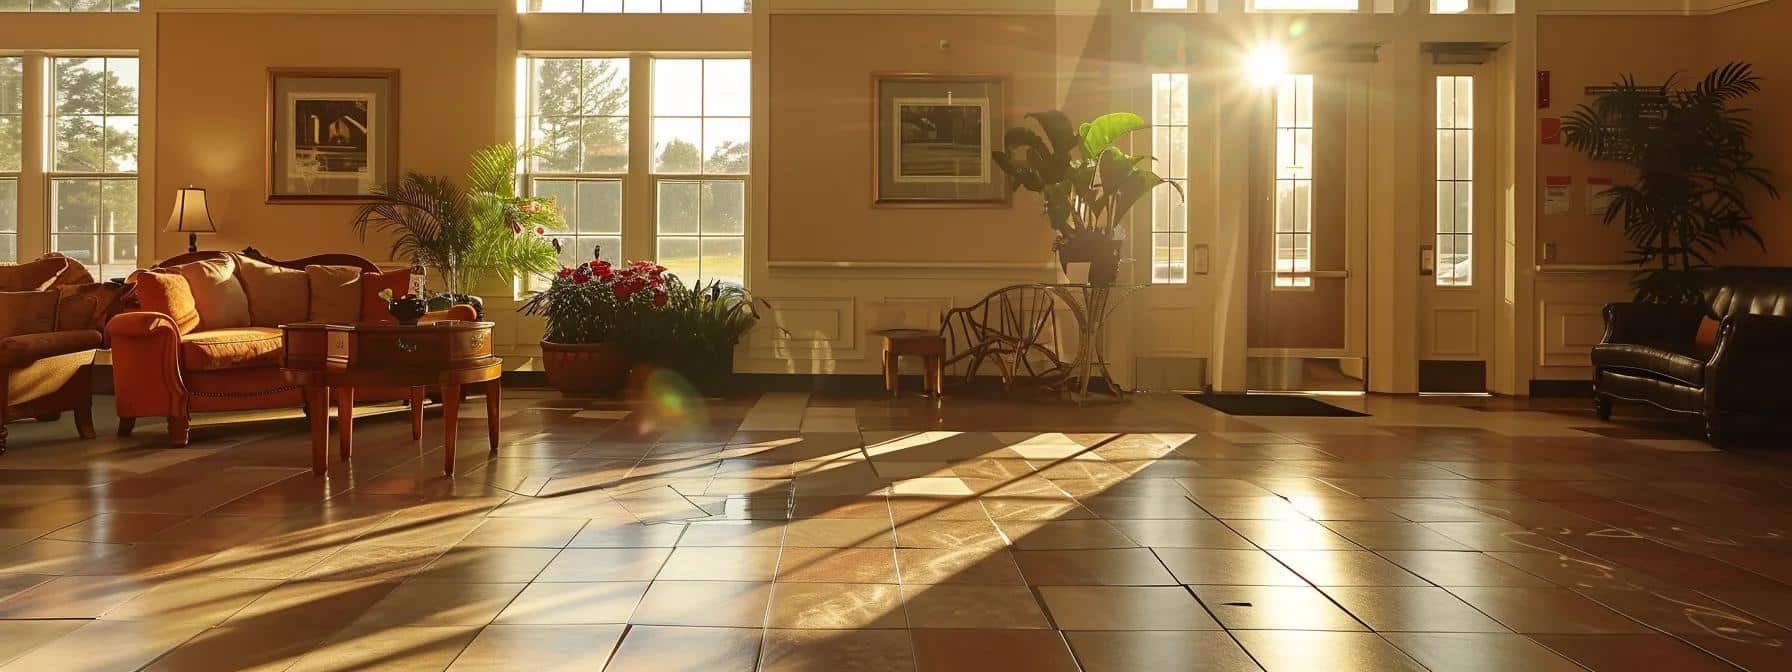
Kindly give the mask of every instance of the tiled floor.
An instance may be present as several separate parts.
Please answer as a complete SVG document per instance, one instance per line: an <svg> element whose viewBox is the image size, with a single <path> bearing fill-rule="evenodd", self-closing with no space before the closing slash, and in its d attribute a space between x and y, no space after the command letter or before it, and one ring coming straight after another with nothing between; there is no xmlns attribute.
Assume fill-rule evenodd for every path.
<svg viewBox="0 0 1792 672"><path fill-rule="evenodd" d="M1660 424L1601 425L1575 403L1369 397L1333 400L1372 413L1365 419L1233 418L1167 394L1086 406L962 395L944 402L774 394L723 401L599 402L517 392L506 399L502 455L465 450L456 479L439 476L438 427L414 444L401 417L362 420L356 460L312 477L302 421L200 427L191 448L162 448L153 425L131 440L68 441L68 425L13 425L12 452L0 457L0 670L386 670L841 671L1060 670L1479 671L1788 670L1792 659L1792 458L1768 448L1715 451Z"/></svg>

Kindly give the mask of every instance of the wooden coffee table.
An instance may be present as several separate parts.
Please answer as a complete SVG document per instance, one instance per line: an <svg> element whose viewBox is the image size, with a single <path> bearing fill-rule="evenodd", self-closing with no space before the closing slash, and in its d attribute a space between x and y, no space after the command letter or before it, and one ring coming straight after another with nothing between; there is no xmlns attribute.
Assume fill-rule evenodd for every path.
<svg viewBox="0 0 1792 672"><path fill-rule="evenodd" d="M444 409L444 473L453 476L459 408L463 386L483 385L486 394L487 416L491 452L496 455L499 440L502 360L493 355L492 323L451 321L414 326L360 324L352 325L307 323L284 325L284 349L281 366L288 380L305 388L306 406L311 424L313 472L322 475L327 468L328 414L332 390L339 410L339 449L343 461L352 458L354 388L409 388L413 439L421 439L426 387L439 386Z"/></svg>

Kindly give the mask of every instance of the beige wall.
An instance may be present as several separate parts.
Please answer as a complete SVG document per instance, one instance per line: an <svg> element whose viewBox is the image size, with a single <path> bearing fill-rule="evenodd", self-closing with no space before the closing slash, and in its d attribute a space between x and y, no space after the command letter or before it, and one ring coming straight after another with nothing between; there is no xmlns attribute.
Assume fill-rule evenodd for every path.
<svg viewBox="0 0 1792 672"><path fill-rule="evenodd" d="M903 209L871 207L873 72L1007 74L1011 116L1057 107L1058 26L1051 16L780 15L772 17L769 40L771 119L769 153L769 220L766 224L770 261L929 262L1045 262L1050 256L1050 235L1033 196L1018 194L1012 207L985 209ZM941 39L951 42L950 50L940 50ZM1079 53L1085 44L1068 45Z"/></svg>
<svg viewBox="0 0 1792 672"><path fill-rule="evenodd" d="M170 213L175 189L188 184L206 187L221 234L200 241L203 248L233 250L252 245L277 259L327 252L354 251L381 262L390 258L384 240L361 242L351 229L353 205L270 205L265 202L267 75L268 68L391 68L400 70L400 169L457 177L464 173L469 153L496 140L496 108L487 102L496 90L496 18L490 15L163 14L159 15L159 130L155 185L155 213ZM185 250L183 234L157 233L152 256L163 258ZM150 222L159 231L163 221Z"/></svg>
<svg viewBox="0 0 1792 672"><path fill-rule="evenodd" d="M1708 17L1654 16L1543 16L1539 20L1537 53L1539 68L1551 71L1552 107L1537 112L1539 118L1568 116L1577 106L1590 100L1583 92L1586 86L1611 84L1626 74L1633 74L1641 84L1658 83L1679 72L1682 78L1700 76L1707 68L1701 40L1696 38L1707 28ZM1624 179L1617 166L1594 163L1565 145L1539 145L1537 155L1537 260L1544 259L1542 246L1554 242L1557 246L1556 264L1622 264L1628 244L1619 225L1604 226L1600 217L1587 214L1587 179L1590 175ZM1544 215L1542 192L1544 178L1554 175L1572 176L1575 186L1570 215ZM1533 137L1519 141L1538 142Z"/></svg>
<svg viewBox="0 0 1792 672"><path fill-rule="evenodd" d="M1754 149L1765 167L1775 173L1773 183L1787 195L1776 201L1758 190L1752 193L1751 205L1766 243L1766 250L1746 241L1734 242L1721 258L1725 264L1792 265L1792 48L1787 45L1784 28L1792 25L1792 2L1778 0L1714 16L1710 21L1710 56L1715 63L1739 60L1751 62L1762 79L1763 90L1745 103L1759 112L1752 116L1756 135Z"/></svg>

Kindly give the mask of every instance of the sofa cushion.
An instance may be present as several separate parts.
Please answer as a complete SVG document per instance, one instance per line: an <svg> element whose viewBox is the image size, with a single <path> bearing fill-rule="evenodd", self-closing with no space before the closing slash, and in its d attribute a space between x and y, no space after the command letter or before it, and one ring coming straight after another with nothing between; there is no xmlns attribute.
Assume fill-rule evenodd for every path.
<svg viewBox="0 0 1792 672"><path fill-rule="evenodd" d="M333 266L311 265L304 268L309 282L310 299L308 320L312 322L347 324L359 321L361 314L362 299L360 286L362 269L349 266Z"/></svg>
<svg viewBox="0 0 1792 672"><path fill-rule="evenodd" d="M361 283L362 302L361 311L361 321L370 323L389 324L396 324L397 320L390 315L388 302L379 296L381 291L391 289L393 298L402 297L410 291L411 272L407 269L376 273L363 273Z"/></svg>
<svg viewBox="0 0 1792 672"><path fill-rule="evenodd" d="M191 333L199 326L200 318L190 286L186 279L179 273L147 270L140 270L131 275L131 281L135 284L138 303L142 310L166 315L170 317L181 334Z"/></svg>
<svg viewBox="0 0 1792 672"><path fill-rule="evenodd" d="M55 288L60 294L57 322L57 328L63 330L89 329L103 330L110 317L118 307L127 290L126 285L90 283L78 285L61 285Z"/></svg>
<svg viewBox="0 0 1792 672"><path fill-rule="evenodd" d="M0 291L38 291L55 285L59 278L69 267L72 261L59 255L45 257L29 262L17 264L0 264Z"/></svg>
<svg viewBox="0 0 1792 672"><path fill-rule="evenodd" d="M0 368L23 368L41 359L78 352L95 350L101 347L103 338L99 331L88 329L48 332L0 338Z"/></svg>
<svg viewBox="0 0 1792 672"><path fill-rule="evenodd" d="M180 347L183 371L210 371L278 366L283 345L283 331L277 328L247 327L193 332L182 337Z"/></svg>
<svg viewBox="0 0 1792 672"><path fill-rule="evenodd" d="M60 293L52 288L39 291L0 291L0 338L55 331Z"/></svg>
<svg viewBox="0 0 1792 672"><path fill-rule="evenodd" d="M242 283L248 300L252 327L271 327L304 322L310 319L310 277L302 270L283 267L240 255L237 259L237 274Z"/></svg>
<svg viewBox="0 0 1792 672"><path fill-rule="evenodd" d="M177 272L187 281L200 317L199 329L208 330L247 327L251 325L250 304L242 284L236 277L236 263L233 257L227 256L172 266L160 270Z"/></svg>
<svg viewBox="0 0 1792 672"><path fill-rule="evenodd" d="M1608 343L1594 346L1592 356L1593 364L1599 368L1618 369L1647 374L1692 387L1703 387L1706 360L1689 353L1681 353L1645 345Z"/></svg>

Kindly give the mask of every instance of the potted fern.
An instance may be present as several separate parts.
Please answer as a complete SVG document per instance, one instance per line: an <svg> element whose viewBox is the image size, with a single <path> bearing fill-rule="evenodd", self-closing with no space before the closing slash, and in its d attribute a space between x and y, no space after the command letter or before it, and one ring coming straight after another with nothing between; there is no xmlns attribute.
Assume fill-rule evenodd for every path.
<svg viewBox="0 0 1792 672"><path fill-rule="evenodd" d="M1010 191L1024 188L1041 196L1047 221L1056 233L1054 250L1066 272L1073 263L1089 263L1089 283L1104 286L1116 280L1124 239L1124 217L1138 201L1166 181L1149 168L1151 156L1127 154L1115 144L1124 137L1149 126L1141 116L1129 113L1110 113L1077 126L1060 110L1027 114L1045 134L1024 126L1010 128L1004 136L1004 149L993 152L992 159L1009 177ZM1181 187L1170 181L1171 186L1181 198Z"/></svg>
<svg viewBox="0 0 1792 672"><path fill-rule="evenodd" d="M437 302L471 304L483 317L483 305L470 291L477 280L490 276L509 277L545 274L558 267L557 251L547 234L564 228L564 221L552 200L519 195L515 170L526 154L513 145L496 145L474 152L464 186L446 178L411 172L394 184L374 189L373 201L359 208L352 225L364 241L371 230L392 235L391 257L420 261L441 283L445 291ZM431 305L437 310L448 305Z"/></svg>
<svg viewBox="0 0 1792 672"><path fill-rule="evenodd" d="M1691 274L1711 266L1710 258L1737 237L1765 246L1743 190L1752 186L1777 199L1770 172L1760 164L1750 148L1753 130L1738 101L1760 90L1759 80L1748 63L1734 62L1715 69L1691 88L1680 87L1672 78L1662 85L1640 85L1628 75L1589 103L1580 105L1563 123L1566 144L1597 161L1627 166L1634 179L1607 190L1610 204L1603 216L1606 226L1619 221L1630 244L1632 261L1645 269L1635 278L1638 302L1683 303L1699 301L1698 284Z"/></svg>

